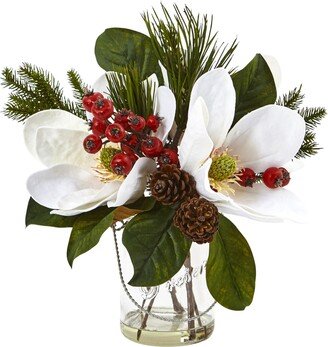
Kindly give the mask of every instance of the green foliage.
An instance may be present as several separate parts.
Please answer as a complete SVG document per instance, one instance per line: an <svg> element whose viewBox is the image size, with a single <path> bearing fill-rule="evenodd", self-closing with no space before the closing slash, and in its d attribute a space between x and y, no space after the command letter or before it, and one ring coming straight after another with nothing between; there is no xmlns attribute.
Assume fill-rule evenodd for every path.
<svg viewBox="0 0 328 347"><path fill-rule="evenodd" d="M108 83L108 92L117 110L125 109L129 109L137 114L146 116L153 113L155 84L148 79L143 81L139 68L135 66L128 66L122 69L122 73L111 72L106 75Z"/></svg>
<svg viewBox="0 0 328 347"><path fill-rule="evenodd" d="M2 85L10 89L11 91L8 101L5 106L4 113L7 117L12 118L18 121L23 121L33 114L40 111L48 109L61 109L72 113L83 119L86 119L85 112L76 104L63 96L63 90L60 85L51 74L43 69L24 62L16 72L10 68L5 68L2 72Z"/></svg>
<svg viewBox="0 0 328 347"><path fill-rule="evenodd" d="M250 305L253 299L255 288L256 271L255 262L250 248L246 240L233 223L222 215L220 215L219 224L219 229L210 245L210 251L206 269L207 285L210 292L215 300L223 306L232 310L243 310Z"/></svg>
<svg viewBox="0 0 328 347"><path fill-rule="evenodd" d="M162 10L164 19L161 19L155 10L150 14L147 12L143 14L143 18L147 27L151 41L158 59L167 71L168 77L169 85L175 96L177 104L176 119L177 124L180 129L184 129L187 121L188 109L191 91L194 84L200 76L213 68L228 66L232 58L237 45L236 40L231 45L218 44L217 37L217 33L213 33L212 27L213 19L206 16L195 16L187 6L181 11L177 5L174 5L174 13L173 17L162 3Z"/></svg>
<svg viewBox="0 0 328 347"><path fill-rule="evenodd" d="M49 214L52 210L45 207L39 204L31 198L30 198L27 209L26 216L26 227L33 224L43 226L60 227L58 228L67 227L72 227L77 217L77 216L66 217L53 214Z"/></svg>
<svg viewBox="0 0 328 347"><path fill-rule="evenodd" d="M126 226L123 235L123 244L127 249L131 258L134 268L134 274L129 284L133 286L157 286L167 281L179 271L183 264L189 251L191 244L176 227L172 226L172 220L176 210L169 207L158 205L150 211L139 214L132 219Z"/></svg>
<svg viewBox="0 0 328 347"><path fill-rule="evenodd" d="M129 29L121 28L108 28L97 39L95 47L95 53L98 64L106 71L114 71L120 73L124 73L127 66L135 66L140 72L140 76L143 81L145 79L154 73L158 73L160 76L160 70L157 59L150 41L149 37L141 33Z"/></svg>
<svg viewBox="0 0 328 347"><path fill-rule="evenodd" d="M155 200L151 197L141 197L136 201L128 205L110 209L106 206L99 207L94 210L75 216L62 216L49 213L53 210L39 204L30 197L26 214L26 226L33 225L48 226L61 228L68 227L73 227L68 246L67 253L68 263L72 266L74 259L93 248L99 241L102 235L114 222L123 220L141 212L151 210L155 204Z"/></svg>
<svg viewBox="0 0 328 347"><path fill-rule="evenodd" d="M104 232L113 224L114 218L114 208L110 209L106 206L98 208L90 213L86 213L79 216L74 223L72 231L70 237L67 250L67 259L71 267L75 259L82 254L88 251L98 244L99 241Z"/></svg>
<svg viewBox="0 0 328 347"><path fill-rule="evenodd" d="M306 131L304 140L301 147L299 151L296 155L296 158L304 158L312 156L318 153L319 150L321 149L316 141L315 129L319 125L326 115L327 113L326 109L322 107L316 107L308 108L310 107L300 108L302 103L304 99L304 95L302 92L302 86L297 87L292 90L278 99L277 104L283 106L290 108L297 111L304 118L306 125Z"/></svg>
<svg viewBox="0 0 328 347"><path fill-rule="evenodd" d="M233 84L236 91L236 107L233 125L239 121L244 115L256 109L266 105L275 103L277 96L275 83L271 71L264 58L258 53L243 69L232 75Z"/></svg>
<svg viewBox="0 0 328 347"><path fill-rule="evenodd" d="M82 103L82 99L86 93L86 92L90 90L91 88L83 82L81 77L76 70L72 69L67 72L67 74L68 80L73 92L74 99L76 100L76 103L81 111L85 111L84 110Z"/></svg>
<svg viewBox="0 0 328 347"><path fill-rule="evenodd" d="M279 105L287 107L293 110L298 110L303 101L305 96L302 92L302 85L301 85L297 88L295 88L287 93L280 97L276 103Z"/></svg>

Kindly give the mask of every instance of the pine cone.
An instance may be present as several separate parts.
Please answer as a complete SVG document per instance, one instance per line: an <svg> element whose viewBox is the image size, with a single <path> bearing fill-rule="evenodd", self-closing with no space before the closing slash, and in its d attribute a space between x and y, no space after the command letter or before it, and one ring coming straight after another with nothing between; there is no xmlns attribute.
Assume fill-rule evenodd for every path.
<svg viewBox="0 0 328 347"><path fill-rule="evenodd" d="M189 199L182 203L180 207L176 212L174 219L174 225L179 228L184 235L189 238L193 241L200 244L210 242L213 240L214 235L218 229L218 213L217 209L215 205L203 198L195 197Z"/></svg>
<svg viewBox="0 0 328 347"><path fill-rule="evenodd" d="M194 196L196 193L196 183L193 177L183 170L181 170L175 165L163 165L157 172L153 173L150 182L150 189L153 197L158 201L164 205L170 205L182 201L188 197Z"/></svg>

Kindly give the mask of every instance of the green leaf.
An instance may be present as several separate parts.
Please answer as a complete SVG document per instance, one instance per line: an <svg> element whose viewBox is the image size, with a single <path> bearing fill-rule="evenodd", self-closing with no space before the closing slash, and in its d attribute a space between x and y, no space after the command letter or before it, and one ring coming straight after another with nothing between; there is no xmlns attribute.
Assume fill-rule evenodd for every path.
<svg viewBox="0 0 328 347"><path fill-rule="evenodd" d="M110 209L105 206L97 209L88 213L83 214L78 217L75 222L70 236L67 252L67 258L71 267L73 265L73 261L80 255L88 251L98 244L99 241L104 232L111 226L113 222L115 209Z"/></svg>
<svg viewBox="0 0 328 347"><path fill-rule="evenodd" d="M51 214L52 209L49 209L39 204L31 198L30 198L27 209L26 216L26 227L33 224L36 225L56 227L62 228L63 227L72 227L74 223L77 218L77 216L68 217Z"/></svg>
<svg viewBox="0 0 328 347"><path fill-rule="evenodd" d="M191 245L191 241L187 240L179 230L172 225L172 220L176 210L169 207L158 205L150 211L142 213L134 217L126 226L123 235L123 244L127 249L131 258L134 268L134 274L129 284L133 286L154 286L159 285L167 281L179 271L185 261Z"/></svg>
<svg viewBox="0 0 328 347"><path fill-rule="evenodd" d="M151 210L154 206L156 201L153 197L142 197L135 202L128 205L124 206L117 207L114 213L114 220L117 221L121 221L137 214L142 212Z"/></svg>
<svg viewBox="0 0 328 347"><path fill-rule="evenodd" d="M236 91L236 107L233 125L241 119L246 114L256 109L269 104L273 104L276 102L277 96L276 88L273 76L269 67L264 58L258 53L243 69L232 75L233 84Z"/></svg>
<svg viewBox="0 0 328 347"><path fill-rule="evenodd" d="M159 73L159 67L156 55L154 51L149 37L141 33L129 29L121 28L108 28L97 39L95 49L95 53L98 64L106 71L113 71L121 73L124 71L124 67L134 65L140 70L142 79L145 79L155 72Z"/></svg>
<svg viewBox="0 0 328 347"><path fill-rule="evenodd" d="M220 215L219 230L210 245L210 250L209 257L206 269L207 285L210 292L216 301L226 308L233 310L243 310L251 304L254 295L256 272L255 264L251 250L246 240L233 223L222 215Z"/></svg>

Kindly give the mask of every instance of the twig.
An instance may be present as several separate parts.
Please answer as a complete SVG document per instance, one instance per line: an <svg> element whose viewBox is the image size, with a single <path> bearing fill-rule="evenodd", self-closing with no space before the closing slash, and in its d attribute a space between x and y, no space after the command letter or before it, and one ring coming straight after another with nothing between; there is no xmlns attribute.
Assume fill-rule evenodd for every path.
<svg viewBox="0 0 328 347"><path fill-rule="evenodd" d="M189 270L190 280L191 281L187 281L186 285L187 295L188 317L188 318L192 318L194 317L195 309L194 298L193 294L192 281L192 269L191 264L190 253L189 253L185 261L184 266ZM196 339L195 338L195 322L194 320L190 320L189 322L188 320L188 329L190 332L190 340Z"/></svg>
<svg viewBox="0 0 328 347"><path fill-rule="evenodd" d="M185 311L183 306L182 306L177 297L176 290L176 289L177 288L173 287L171 292L170 292L172 300L174 310L177 314L181 314Z"/></svg>
<svg viewBox="0 0 328 347"><path fill-rule="evenodd" d="M200 313L199 312L198 306L196 302L194 292L193 293L193 299L195 312L197 316L199 316ZM198 317L198 323L201 328L203 325L200 317Z"/></svg>
<svg viewBox="0 0 328 347"><path fill-rule="evenodd" d="M142 330L146 328L149 315L147 314L146 314L139 329L137 333L137 340L139 341L141 336ZM149 304L147 309L148 313L150 312L153 306L153 304L156 298L156 296L153 298L152 298Z"/></svg>

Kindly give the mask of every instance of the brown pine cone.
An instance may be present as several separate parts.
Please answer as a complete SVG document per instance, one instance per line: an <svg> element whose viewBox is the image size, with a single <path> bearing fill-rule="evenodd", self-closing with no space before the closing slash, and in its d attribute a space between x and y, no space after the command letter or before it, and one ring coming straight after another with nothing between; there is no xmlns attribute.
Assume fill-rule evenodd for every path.
<svg viewBox="0 0 328 347"><path fill-rule="evenodd" d="M153 197L158 201L164 205L169 205L180 202L187 198L196 195L196 183L193 177L185 171L180 169L175 165L171 165L167 164L162 166L159 170L152 174L149 186Z"/></svg>
<svg viewBox="0 0 328 347"><path fill-rule="evenodd" d="M218 229L218 213L217 209L214 204L210 202L203 198L195 197L189 199L182 203L180 207L176 212L174 219L174 225L179 228L184 235L189 238L193 241L200 244L210 242L213 240L214 235Z"/></svg>

